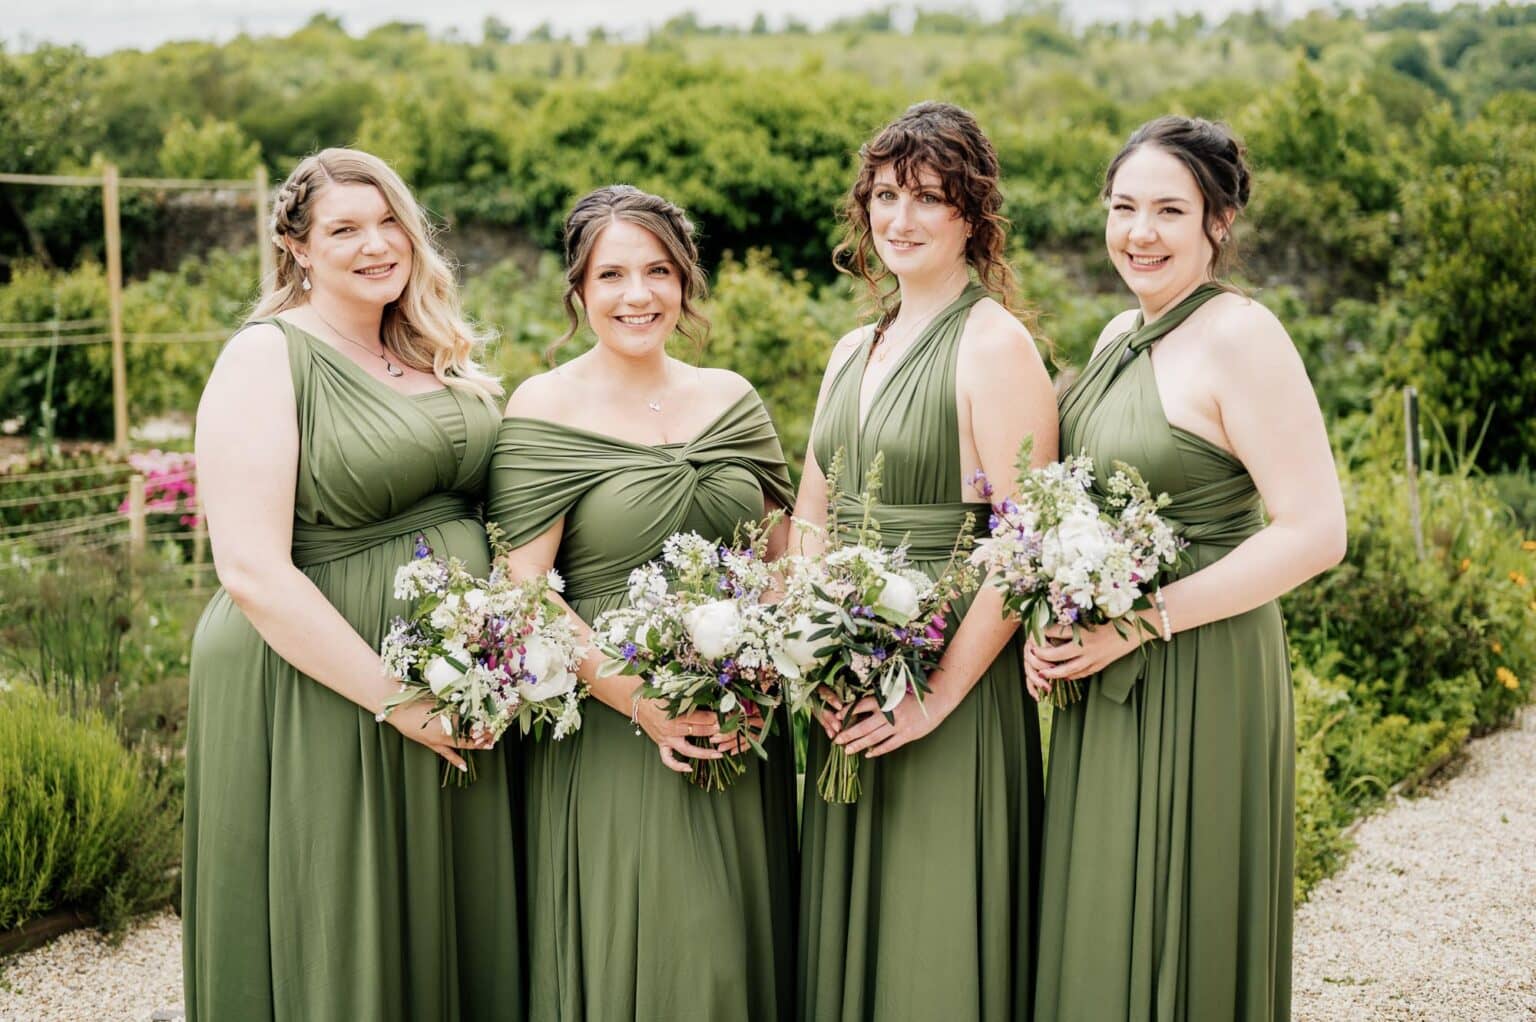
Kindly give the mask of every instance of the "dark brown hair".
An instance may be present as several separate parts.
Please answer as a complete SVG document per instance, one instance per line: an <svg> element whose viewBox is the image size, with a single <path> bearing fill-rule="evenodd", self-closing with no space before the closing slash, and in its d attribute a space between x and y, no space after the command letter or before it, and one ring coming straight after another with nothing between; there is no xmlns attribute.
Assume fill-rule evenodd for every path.
<svg viewBox="0 0 1536 1022"><path fill-rule="evenodd" d="M1106 201L1110 197L1116 175L1125 160L1145 145L1156 146L1178 159L1192 174L1204 203L1204 231L1213 251L1209 269L1214 278L1234 258L1235 248L1227 229L1228 221L1246 206L1250 198L1251 176L1244 145L1224 123L1175 115L1166 115L1143 124L1131 136L1108 166L1102 196Z"/></svg>
<svg viewBox="0 0 1536 1022"><path fill-rule="evenodd" d="M696 307L707 294L707 278L699 263L694 224L680 207L666 199L620 183L596 189L578 200L565 219L563 235L567 287L562 297L569 329L545 351L552 365L556 351L576 333L581 323L578 302L594 246L602 231L613 222L621 220L636 225L654 235L667 252L682 280L681 316L677 330L701 351L708 334L709 322Z"/></svg>
<svg viewBox="0 0 1536 1022"><path fill-rule="evenodd" d="M880 315L877 332L893 322L900 305L895 282L882 293L881 286L893 276L875 254L868 209L877 170L890 165L903 188L914 189L924 168L939 176L946 202L955 207L971 230L965 249L965 260L975 271L982 285L1010 310L1017 314L1016 281L1005 254L1007 220L1001 215L1000 164L992 144L969 112L950 103L927 101L912 106L859 149L860 166L842 211L844 233L832 256L839 271L863 280Z"/></svg>

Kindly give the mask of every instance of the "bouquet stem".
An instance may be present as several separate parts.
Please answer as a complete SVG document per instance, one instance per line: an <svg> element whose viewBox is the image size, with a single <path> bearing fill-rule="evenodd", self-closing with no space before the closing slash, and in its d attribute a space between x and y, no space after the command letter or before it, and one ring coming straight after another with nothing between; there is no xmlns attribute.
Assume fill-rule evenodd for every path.
<svg viewBox="0 0 1536 1022"><path fill-rule="evenodd" d="M1051 689L1051 698L1056 709L1062 709L1081 700L1082 695L1080 682L1076 679L1064 679L1055 683Z"/></svg>
<svg viewBox="0 0 1536 1022"><path fill-rule="evenodd" d="M858 801L861 792L860 775L860 756L849 755L842 746L833 743L827 760L818 778L818 790L824 801L833 804L852 804Z"/></svg>
<svg viewBox="0 0 1536 1022"><path fill-rule="evenodd" d="M705 791L714 792L723 792L747 771L740 756L727 754L719 760L706 760L702 759L693 761L689 777L695 785ZM700 743L694 743L706 747L713 747Z"/></svg>
<svg viewBox="0 0 1536 1022"><path fill-rule="evenodd" d="M467 769L462 771L446 760L442 760L442 774L441 787L447 788L451 782L456 787L463 788L473 784L477 776L476 757L470 752L464 749L461 753Z"/></svg>

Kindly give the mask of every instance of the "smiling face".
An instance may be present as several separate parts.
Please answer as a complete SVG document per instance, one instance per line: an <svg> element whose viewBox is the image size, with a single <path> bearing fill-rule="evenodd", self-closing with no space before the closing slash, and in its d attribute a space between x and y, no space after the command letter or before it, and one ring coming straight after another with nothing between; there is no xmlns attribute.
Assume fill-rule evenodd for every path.
<svg viewBox="0 0 1536 1022"><path fill-rule="evenodd" d="M413 252L410 238L379 189L369 183L326 183L314 200L310 230L304 241L291 243L296 257L309 276L313 291L343 301L382 306L399 299L412 272Z"/></svg>
<svg viewBox="0 0 1536 1022"><path fill-rule="evenodd" d="M969 227L958 208L947 201L939 175L928 167L919 168L916 180L901 184L892 165L877 167L868 203L870 232L878 258L899 278L925 278L953 273L964 261Z"/></svg>
<svg viewBox="0 0 1536 1022"><path fill-rule="evenodd" d="M676 328L682 308L682 284L680 272L660 240L644 227L616 218L602 229L593 244L581 287L581 300L589 321L600 343L629 358L646 357L664 346Z"/></svg>
<svg viewBox="0 0 1536 1022"><path fill-rule="evenodd" d="M1205 205L1195 177L1179 159L1156 145L1143 145L1123 160L1110 184L1105 239L1111 261L1146 311L1161 311L1210 277L1214 251L1205 229Z"/></svg>

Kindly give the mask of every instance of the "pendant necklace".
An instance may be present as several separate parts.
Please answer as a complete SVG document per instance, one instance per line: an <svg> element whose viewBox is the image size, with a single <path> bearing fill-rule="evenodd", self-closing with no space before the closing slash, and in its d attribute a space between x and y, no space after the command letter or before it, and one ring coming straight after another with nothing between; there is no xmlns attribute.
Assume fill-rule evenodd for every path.
<svg viewBox="0 0 1536 1022"><path fill-rule="evenodd" d="M876 338L871 360L877 363L883 363L886 357L896 350L894 343L888 340L889 334L889 326L887 331ZM905 331L902 343L905 346L909 340L919 335L928 324L946 306L942 306L927 314L917 322L915 326Z"/></svg>
<svg viewBox="0 0 1536 1022"><path fill-rule="evenodd" d="M385 352L384 344L380 342L380 352L375 352L368 346L354 339L343 333L327 320L311 302L310 306L320 320L339 337L384 362L388 375L395 378L404 377L404 370L390 361Z"/></svg>

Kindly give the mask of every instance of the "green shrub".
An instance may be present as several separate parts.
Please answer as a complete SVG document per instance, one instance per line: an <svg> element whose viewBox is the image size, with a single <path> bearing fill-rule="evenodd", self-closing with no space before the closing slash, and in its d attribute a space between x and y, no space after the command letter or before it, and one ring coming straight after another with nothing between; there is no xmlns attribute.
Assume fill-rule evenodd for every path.
<svg viewBox="0 0 1536 1022"><path fill-rule="evenodd" d="M89 712L77 720L37 690L19 685L0 692L0 930L9 929L58 908L77 908L93 914L104 929L116 931L131 917L166 902L175 888L174 870L180 851L180 810L161 783L151 779L140 757L122 748L109 722Z"/></svg>

